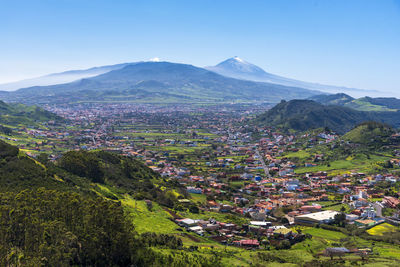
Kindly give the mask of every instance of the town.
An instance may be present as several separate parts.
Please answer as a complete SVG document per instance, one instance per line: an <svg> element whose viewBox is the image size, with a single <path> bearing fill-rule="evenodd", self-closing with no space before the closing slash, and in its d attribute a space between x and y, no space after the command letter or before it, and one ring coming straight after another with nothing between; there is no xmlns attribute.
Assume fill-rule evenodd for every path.
<svg viewBox="0 0 400 267"><path fill-rule="evenodd" d="M394 189L399 186L399 176L394 172L365 170L365 165L373 165L382 161L387 162L394 169L399 168L398 151L393 149L394 155L380 156L375 162L359 165L349 156L345 161L346 165L342 167L331 166L336 162L328 162L329 152L314 150L319 147L333 148L339 145L353 145L338 141L341 136L328 130L298 134L284 132L276 128L262 127L248 123L252 116L265 110L269 106L253 105L189 106L159 106L128 104L78 104L70 105L45 106L47 109L66 119L65 123L48 122L38 127L13 127L11 135L2 134L1 138L17 145L30 156L37 157L44 153L48 154L50 160L57 160L66 150L104 150L139 159L165 179L176 181L186 191L178 196L179 204L168 210L177 226L200 237L209 239L228 246L236 246L248 249L287 249L312 237L312 229L338 230L341 226L347 233L354 233L358 228L372 232L396 229L400 222L399 212L400 202ZM351 244L346 248L333 244L322 252L330 256L339 256L349 253L365 256L373 252L373 248ZM392 139L397 140L399 135L393 134Z"/></svg>

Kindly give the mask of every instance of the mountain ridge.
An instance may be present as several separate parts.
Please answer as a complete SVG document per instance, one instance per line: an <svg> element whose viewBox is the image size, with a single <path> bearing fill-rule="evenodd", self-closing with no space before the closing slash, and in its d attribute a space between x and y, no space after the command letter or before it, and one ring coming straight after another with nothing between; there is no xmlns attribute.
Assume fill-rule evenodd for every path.
<svg viewBox="0 0 400 267"><path fill-rule="evenodd" d="M70 83L57 85L22 88L14 92L10 92L2 97L24 101L42 101L46 98L50 99L61 95L64 100L70 98L78 99L81 95L81 100L90 99L105 100L109 101L124 96L124 100L130 98L137 101L145 101L151 98L154 93L175 95L174 101L180 101L188 98L195 102L204 101L224 102L229 101L240 101L255 102L259 101L276 103L283 99L291 99L315 95L321 92L298 88L266 83L242 80L226 77L211 71L191 65L167 62L143 62L134 64L129 64L123 68L114 70L91 78L86 78ZM144 95L139 97L135 92L139 84ZM76 95L71 95L72 91Z"/></svg>

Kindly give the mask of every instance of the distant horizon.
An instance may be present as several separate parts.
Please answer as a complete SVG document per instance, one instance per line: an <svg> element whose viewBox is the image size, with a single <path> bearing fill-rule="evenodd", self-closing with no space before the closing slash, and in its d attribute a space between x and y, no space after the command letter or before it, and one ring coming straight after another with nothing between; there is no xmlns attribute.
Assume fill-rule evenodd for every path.
<svg viewBox="0 0 400 267"><path fill-rule="evenodd" d="M94 3L76 0L51 2L35 2L27 0L3 4L0 17L2 41L0 45L0 85L71 70L87 69L98 66L111 65L128 62L147 61L158 56L162 61L189 64L200 67L213 66L226 59L237 56L264 69L268 73L308 82L393 93L397 95L400 90L400 77L398 73L400 66L400 0L310 1L249 1L245 3L240 1L214 1L188 2L176 0L170 1L120 1L116 2L101 0Z"/></svg>

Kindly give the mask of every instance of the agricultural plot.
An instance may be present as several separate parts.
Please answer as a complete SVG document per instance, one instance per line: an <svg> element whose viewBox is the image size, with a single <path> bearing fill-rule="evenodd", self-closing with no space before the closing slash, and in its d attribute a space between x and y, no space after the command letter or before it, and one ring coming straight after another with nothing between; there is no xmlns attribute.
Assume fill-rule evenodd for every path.
<svg viewBox="0 0 400 267"><path fill-rule="evenodd" d="M368 230L367 231L368 234L373 235L382 236L386 234L390 234L391 232L395 232L400 230L400 228L387 223L382 223Z"/></svg>

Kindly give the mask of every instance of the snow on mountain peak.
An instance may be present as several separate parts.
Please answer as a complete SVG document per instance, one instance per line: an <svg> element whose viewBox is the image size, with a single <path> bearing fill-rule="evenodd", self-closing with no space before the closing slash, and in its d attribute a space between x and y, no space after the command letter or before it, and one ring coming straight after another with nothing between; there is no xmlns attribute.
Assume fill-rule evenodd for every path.
<svg viewBox="0 0 400 267"><path fill-rule="evenodd" d="M245 63L244 60L243 60L237 56L236 55L233 59L239 62L244 63Z"/></svg>

